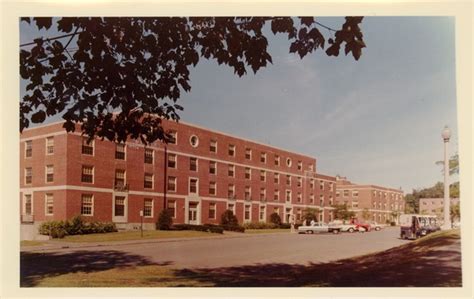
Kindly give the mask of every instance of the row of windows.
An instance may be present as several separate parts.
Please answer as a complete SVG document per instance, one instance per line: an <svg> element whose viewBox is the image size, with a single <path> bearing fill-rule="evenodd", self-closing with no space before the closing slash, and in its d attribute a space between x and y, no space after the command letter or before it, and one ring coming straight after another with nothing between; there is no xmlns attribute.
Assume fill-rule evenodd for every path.
<svg viewBox="0 0 474 299"><path fill-rule="evenodd" d="M377 191L373 191L373 196L375 197L378 193L381 198L382 196L386 199L388 194L391 197L391 199L397 199L395 200L402 199L402 195L393 193L387 194L386 192L380 192L380 190L377 194ZM349 197L350 193L350 190L343 190L343 197ZM358 197L359 195L359 191L355 190L353 190L352 193L352 197ZM336 191L336 197L340 197L340 191Z"/></svg>
<svg viewBox="0 0 474 299"><path fill-rule="evenodd" d="M44 138L46 139L45 144L46 142L46 155L50 155L54 154L54 137L52 136ZM24 154L25 158L29 158L33 156L33 149L32 140L27 140L29 141L25 141L25 152Z"/></svg>
<svg viewBox="0 0 474 299"><path fill-rule="evenodd" d="M54 182L54 166L52 165L46 165L45 170L45 179L46 183L50 183ZM25 184L30 184L32 183L33 175L33 171L31 167L27 167L26 169L25 167Z"/></svg>

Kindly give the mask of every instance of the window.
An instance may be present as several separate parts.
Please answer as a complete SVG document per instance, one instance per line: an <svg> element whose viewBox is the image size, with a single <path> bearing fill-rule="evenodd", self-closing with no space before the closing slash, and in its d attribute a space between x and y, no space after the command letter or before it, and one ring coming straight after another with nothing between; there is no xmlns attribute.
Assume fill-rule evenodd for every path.
<svg viewBox="0 0 474 299"><path fill-rule="evenodd" d="M301 209L297 209L296 216L296 220L299 221L302 219L302 213Z"/></svg>
<svg viewBox="0 0 474 299"><path fill-rule="evenodd" d="M233 184L229 184L228 187L228 198L231 199L235 199L235 186Z"/></svg>
<svg viewBox="0 0 474 299"><path fill-rule="evenodd" d="M189 193L197 194L198 192L198 179L196 178L190 178L189 181Z"/></svg>
<svg viewBox="0 0 474 299"><path fill-rule="evenodd" d="M168 168L177 168L177 156L174 154L168 154Z"/></svg>
<svg viewBox="0 0 474 299"><path fill-rule="evenodd" d="M228 176L230 177L234 177L235 173L235 166L230 164L228 166Z"/></svg>
<svg viewBox="0 0 474 299"><path fill-rule="evenodd" d="M245 157L247 160L251 160L251 158L252 152L250 148L246 148L245 153Z"/></svg>
<svg viewBox="0 0 474 299"><path fill-rule="evenodd" d="M196 135L192 135L190 138L190 145L195 148L198 146L199 142L199 140L197 136Z"/></svg>
<svg viewBox="0 0 474 299"><path fill-rule="evenodd" d="M217 153L217 141L213 140L211 140L210 143L210 152L215 153Z"/></svg>
<svg viewBox="0 0 474 299"><path fill-rule="evenodd" d="M324 183L321 179L320 184L320 190L324 190Z"/></svg>
<svg viewBox="0 0 474 299"><path fill-rule="evenodd" d="M289 186L291 186L291 177L292 176L288 175L286 177L286 184Z"/></svg>
<svg viewBox="0 0 474 299"><path fill-rule="evenodd" d="M251 200L251 190L250 186L245 186L244 199L247 200Z"/></svg>
<svg viewBox="0 0 474 299"><path fill-rule="evenodd" d="M154 156L154 150L152 149L147 149L146 147L144 154L144 162L147 164L153 164Z"/></svg>
<svg viewBox="0 0 474 299"><path fill-rule="evenodd" d="M210 195L214 195L215 197L216 193L216 182L210 182L209 185L209 193Z"/></svg>
<svg viewBox="0 0 474 299"><path fill-rule="evenodd" d="M244 220L249 221L251 217L250 214L251 211L250 210L251 206L249 205L245 205L244 212Z"/></svg>
<svg viewBox="0 0 474 299"><path fill-rule="evenodd" d="M82 142L82 154L87 155L93 155L94 153L94 141L92 140L89 141L87 137L83 137Z"/></svg>
<svg viewBox="0 0 474 299"><path fill-rule="evenodd" d="M209 219L216 219L216 203L210 203L209 206Z"/></svg>
<svg viewBox="0 0 474 299"><path fill-rule="evenodd" d="M286 164L289 168L290 166L291 168L292 162L291 158L287 158L286 160Z"/></svg>
<svg viewBox="0 0 474 299"><path fill-rule="evenodd" d="M125 186L125 170L117 169L115 172L115 186L117 187L121 187Z"/></svg>
<svg viewBox="0 0 474 299"><path fill-rule="evenodd" d="M25 141L25 157L32 157L32 142L30 139L29 141Z"/></svg>
<svg viewBox="0 0 474 299"><path fill-rule="evenodd" d="M279 214L280 209L278 207L274 207L273 212Z"/></svg>
<svg viewBox="0 0 474 299"><path fill-rule="evenodd" d="M265 201L266 199L266 190L265 188L261 188L260 191L260 197L259 197L261 201Z"/></svg>
<svg viewBox="0 0 474 299"><path fill-rule="evenodd" d="M353 191L352 192L352 197L358 197L359 196L359 192L355 190Z"/></svg>
<svg viewBox="0 0 474 299"><path fill-rule="evenodd" d="M340 192L338 191L336 191L336 197L340 197Z"/></svg>
<svg viewBox="0 0 474 299"><path fill-rule="evenodd" d="M263 170L261 170L260 173L260 181L265 182L266 180L266 172Z"/></svg>
<svg viewBox="0 0 474 299"><path fill-rule="evenodd" d="M227 210L233 211L232 212L235 216L235 204L231 203L228 203L227 208Z"/></svg>
<svg viewBox="0 0 474 299"><path fill-rule="evenodd" d="M212 174L216 174L216 162L214 161L210 161L209 164L209 173Z"/></svg>
<svg viewBox="0 0 474 299"><path fill-rule="evenodd" d="M265 206L260 206L259 215L259 220L261 221L265 221Z"/></svg>
<svg viewBox="0 0 474 299"><path fill-rule="evenodd" d="M332 191L333 191L333 183L329 183L329 190Z"/></svg>
<svg viewBox="0 0 474 299"><path fill-rule="evenodd" d="M297 195L297 199L298 203L301 203L302 201L302 196L301 192L298 192Z"/></svg>
<svg viewBox="0 0 474 299"><path fill-rule="evenodd" d="M84 182L89 183L93 183L93 178L94 170L93 166L87 166L83 165L82 168L82 172L81 181Z"/></svg>
<svg viewBox="0 0 474 299"><path fill-rule="evenodd" d="M310 179L310 188L313 189L314 189L314 179Z"/></svg>
<svg viewBox="0 0 474 299"><path fill-rule="evenodd" d="M197 171L197 158L193 157L190 157L190 171Z"/></svg>
<svg viewBox="0 0 474 299"><path fill-rule="evenodd" d="M320 195L320 206L324 206L324 195Z"/></svg>
<svg viewBox="0 0 474 299"><path fill-rule="evenodd" d="M280 177L278 173L274 173L274 182L275 184L279 184L280 179L279 181L279 179Z"/></svg>
<svg viewBox="0 0 474 299"><path fill-rule="evenodd" d="M301 187L302 185L302 177L298 177L297 180L297 187Z"/></svg>
<svg viewBox="0 0 474 299"><path fill-rule="evenodd" d="M168 179L167 190L172 192L176 192L176 186L177 188L176 184L177 178L175 177L170 176L169 178L168 176Z"/></svg>
<svg viewBox="0 0 474 299"><path fill-rule="evenodd" d="M167 207L168 210L172 216L172 218L176 218L176 201L174 200L168 200Z"/></svg>
<svg viewBox="0 0 474 299"><path fill-rule="evenodd" d="M153 217L153 199L146 199L145 197L144 201L143 216L146 217Z"/></svg>
<svg viewBox="0 0 474 299"><path fill-rule="evenodd" d="M235 156L235 145L229 145L228 150L228 155L231 156Z"/></svg>
<svg viewBox="0 0 474 299"><path fill-rule="evenodd" d="M32 182L32 169L30 166L29 168L25 168L25 184L31 184Z"/></svg>
<svg viewBox="0 0 474 299"><path fill-rule="evenodd" d="M279 197L280 193L279 189L275 189L274 192L274 201L279 201Z"/></svg>
<svg viewBox="0 0 474 299"><path fill-rule="evenodd" d="M280 164L280 159L279 155L275 155L274 160L274 164L275 166L279 166Z"/></svg>
<svg viewBox="0 0 474 299"><path fill-rule="evenodd" d="M245 169L245 179L251 179L251 169L247 167Z"/></svg>
<svg viewBox="0 0 474 299"><path fill-rule="evenodd" d="M314 204L314 194L311 194L310 197L310 203L313 204Z"/></svg>
<svg viewBox="0 0 474 299"><path fill-rule="evenodd" d="M313 172L314 170L314 165L309 165L309 171Z"/></svg>
<svg viewBox="0 0 474 299"><path fill-rule="evenodd" d="M93 214L93 195L91 194L82 194L81 199L81 215L86 216L92 216Z"/></svg>
<svg viewBox="0 0 474 299"><path fill-rule="evenodd" d="M349 195L349 190L343 190L343 197L348 197Z"/></svg>
<svg viewBox="0 0 474 299"><path fill-rule="evenodd" d="M52 165L47 165L46 168L46 182L53 182L54 180L54 166Z"/></svg>
<svg viewBox="0 0 474 299"><path fill-rule="evenodd" d="M172 129L169 133L169 138L170 136L168 143L171 144L175 144L176 146L177 142L177 132L173 130Z"/></svg>
<svg viewBox="0 0 474 299"><path fill-rule="evenodd" d="M260 156L260 160L262 163L266 163L266 153L264 153L262 152Z"/></svg>
<svg viewBox="0 0 474 299"><path fill-rule="evenodd" d="M291 190L286 190L286 201L289 202L291 201Z"/></svg>
<svg viewBox="0 0 474 299"><path fill-rule="evenodd" d="M372 192L374 197L375 197L377 193L378 192L374 191Z"/></svg>
<svg viewBox="0 0 474 299"><path fill-rule="evenodd" d="M123 196L116 196L115 199L114 216L125 216L125 197Z"/></svg>
<svg viewBox="0 0 474 299"><path fill-rule="evenodd" d="M352 201L352 207L354 208L358 208L358 201Z"/></svg>
<svg viewBox="0 0 474 299"><path fill-rule="evenodd" d="M333 198L331 194L329 197L329 205L332 206L333 204Z"/></svg>
<svg viewBox="0 0 474 299"><path fill-rule="evenodd" d="M297 168L298 170L302 170L303 166L302 161L298 161Z"/></svg>
<svg viewBox="0 0 474 299"><path fill-rule="evenodd" d="M24 202L24 214L27 215L32 215L32 195L30 194L25 194L24 197L25 201Z"/></svg>
<svg viewBox="0 0 474 299"><path fill-rule="evenodd" d="M45 196L45 215L53 215L54 209L54 201L53 194L47 193Z"/></svg>
<svg viewBox="0 0 474 299"><path fill-rule="evenodd" d="M121 160L125 160L125 144L121 143L117 143L116 146L115 155L115 159Z"/></svg>
<svg viewBox="0 0 474 299"><path fill-rule="evenodd" d="M47 137L46 140L46 154L49 155L54 154L54 137Z"/></svg>
<svg viewBox="0 0 474 299"><path fill-rule="evenodd" d="M153 174L149 173L145 173L144 178L144 188L148 188L152 189L153 187Z"/></svg>

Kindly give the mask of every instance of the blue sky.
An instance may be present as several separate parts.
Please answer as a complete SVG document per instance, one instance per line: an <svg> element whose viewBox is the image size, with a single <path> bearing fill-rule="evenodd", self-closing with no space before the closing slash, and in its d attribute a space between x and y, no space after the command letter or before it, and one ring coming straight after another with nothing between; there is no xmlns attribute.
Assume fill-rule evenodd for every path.
<svg viewBox="0 0 474 299"><path fill-rule="evenodd" d="M456 88L455 73L454 18L448 17L366 17L361 26L367 46L358 62L350 56L328 57L322 52L307 56L302 60L296 55L288 53L289 45L284 36L270 36L270 52L273 58L273 64L255 74L251 72L241 78L233 74L232 68L218 66L216 62L203 60L191 72L191 92L183 95L179 101L184 108L181 116L183 121L203 126L312 156L317 158L317 172L329 175L340 174L355 182L402 188L407 193L413 188L428 187L443 179L440 166L434 164L443 157L443 146L440 134L445 124L453 131L450 147L451 154L457 150ZM344 18L318 18L319 22L338 29ZM32 33L22 24L21 42L28 41ZM323 34L327 36L328 32L322 29Z"/></svg>

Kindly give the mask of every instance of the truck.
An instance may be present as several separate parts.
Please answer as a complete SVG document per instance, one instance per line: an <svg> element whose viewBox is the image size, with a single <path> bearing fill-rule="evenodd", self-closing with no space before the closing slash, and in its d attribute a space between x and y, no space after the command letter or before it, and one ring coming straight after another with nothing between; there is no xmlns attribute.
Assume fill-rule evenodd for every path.
<svg viewBox="0 0 474 299"><path fill-rule="evenodd" d="M400 239L416 239L420 237L424 236L430 233L440 230L440 227L438 223L437 218L435 215L408 214L400 215Z"/></svg>

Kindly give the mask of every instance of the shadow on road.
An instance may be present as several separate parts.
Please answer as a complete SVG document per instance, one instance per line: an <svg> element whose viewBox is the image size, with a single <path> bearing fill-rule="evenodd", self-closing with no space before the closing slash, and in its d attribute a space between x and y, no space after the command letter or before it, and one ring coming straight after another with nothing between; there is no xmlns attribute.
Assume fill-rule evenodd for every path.
<svg viewBox="0 0 474 299"><path fill-rule="evenodd" d="M20 287L32 287L36 285L39 280L45 277L51 277L66 274L80 272L90 273L107 270L115 268L152 265L164 266L171 265L172 262L154 263L143 257L138 255L133 255L118 251L80 251L65 253L43 253L25 252L21 253L20 264Z"/></svg>

